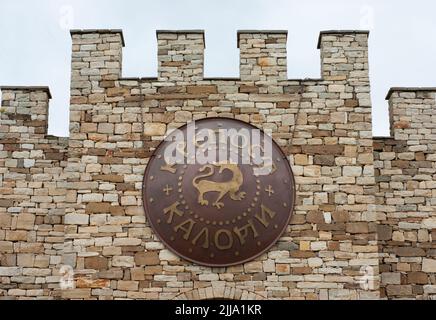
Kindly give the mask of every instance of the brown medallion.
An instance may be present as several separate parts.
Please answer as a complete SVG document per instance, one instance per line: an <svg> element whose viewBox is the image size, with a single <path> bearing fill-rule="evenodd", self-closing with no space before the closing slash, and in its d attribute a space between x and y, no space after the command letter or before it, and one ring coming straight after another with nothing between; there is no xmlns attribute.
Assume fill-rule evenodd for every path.
<svg viewBox="0 0 436 320"><path fill-rule="evenodd" d="M201 265L219 267L235 265L250 261L264 253L275 244L288 226L294 206L295 195L294 178L288 160L278 145L263 132L251 125L241 121L224 118L207 118L183 127L172 133L161 143L150 160L146 170L143 186L143 201L148 221L159 238L171 251L187 260Z"/></svg>

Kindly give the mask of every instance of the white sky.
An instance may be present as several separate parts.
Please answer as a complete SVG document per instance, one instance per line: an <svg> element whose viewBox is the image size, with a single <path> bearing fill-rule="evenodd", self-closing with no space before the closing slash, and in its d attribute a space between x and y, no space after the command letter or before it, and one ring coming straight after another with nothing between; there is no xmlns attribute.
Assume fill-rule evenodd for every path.
<svg viewBox="0 0 436 320"><path fill-rule="evenodd" d="M370 29L370 65L374 122L374 134L380 136L390 135L385 95L391 86L436 86L436 2L428 0L352 0L308 0L304 1L282 0L168 0L164 1L150 0L69 0L0 0L0 85L49 85L53 96L51 101L49 131L53 135L68 136L68 118L71 40L68 29L109 28L123 29L126 43L123 53L123 76L136 77L157 76L157 48L155 34L155 29L202 29L206 30L205 77L239 76L239 55L236 42L237 29L289 29L288 52L288 78L308 78L320 76L320 65L319 52L316 48L319 31L334 29Z"/></svg>

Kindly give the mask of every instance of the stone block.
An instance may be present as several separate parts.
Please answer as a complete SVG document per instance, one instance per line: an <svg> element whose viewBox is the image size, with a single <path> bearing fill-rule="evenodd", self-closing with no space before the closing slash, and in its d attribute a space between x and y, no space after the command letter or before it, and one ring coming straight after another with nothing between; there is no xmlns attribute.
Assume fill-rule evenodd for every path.
<svg viewBox="0 0 436 320"><path fill-rule="evenodd" d="M346 226L346 230L348 233L355 234L361 234L368 233L369 231L369 227L367 222L356 222L354 223L347 223Z"/></svg>
<svg viewBox="0 0 436 320"><path fill-rule="evenodd" d="M79 289L87 288L96 289L109 288L110 286L110 280L102 279L93 279L84 277L80 277L76 279L76 288Z"/></svg>
<svg viewBox="0 0 436 320"><path fill-rule="evenodd" d="M214 85L204 85L202 86L198 85L196 86L188 86L187 89L187 93L192 94L212 94L217 93L217 87Z"/></svg>
<svg viewBox="0 0 436 320"><path fill-rule="evenodd" d="M159 259L162 261L177 261L181 259L170 251L165 249L163 250L161 250L159 254Z"/></svg>
<svg viewBox="0 0 436 320"><path fill-rule="evenodd" d="M321 168L318 166L305 166L304 169L304 176L309 177L320 177L321 175Z"/></svg>
<svg viewBox="0 0 436 320"><path fill-rule="evenodd" d="M85 257L85 267L86 269L99 270L97 271L107 270L108 268L108 259L104 257L99 256L95 256L93 257Z"/></svg>
<svg viewBox="0 0 436 320"><path fill-rule="evenodd" d="M258 261L253 261L255 262L251 262L244 264L244 271L247 273L255 273L262 272L263 268L262 262Z"/></svg>
<svg viewBox="0 0 436 320"><path fill-rule="evenodd" d="M175 122L182 123L186 123L192 120L192 113L188 111L177 111L175 114Z"/></svg>
<svg viewBox="0 0 436 320"><path fill-rule="evenodd" d="M165 124L155 123L146 123L144 126L144 135L147 136L161 136L165 135L166 131L166 126Z"/></svg>
<svg viewBox="0 0 436 320"><path fill-rule="evenodd" d="M108 134L114 134L114 124L110 123L99 123L97 132L99 133Z"/></svg>
<svg viewBox="0 0 436 320"><path fill-rule="evenodd" d="M263 271L269 273L275 272L275 262L272 260L268 259L268 260L263 261Z"/></svg>
<svg viewBox="0 0 436 320"><path fill-rule="evenodd" d="M5 241L0 241L0 254L3 253L3 254L8 253L13 253L13 242Z"/></svg>
<svg viewBox="0 0 436 320"><path fill-rule="evenodd" d="M0 276L18 276L22 274L22 268L18 267L0 267Z"/></svg>
<svg viewBox="0 0 436 320"><path fill-rule="evenodd" d="M139 252L135 254L135 261L136 265L140 266L144 265L145 266L158 265L160 264L159 255L156 253L158 252Z"/></svg>
<svg viewBox="0 0 436 320"><path fill-rule="evenodd" d="M432 273L436 273L436 259L432 259L424 258L423 261L422 266L422 270L423 272Z"/></svg>
<svg viewBox="0 0 436 320"><path fill-rule="evenodd" d="M335 164L335 157L332 155L316 155L314 158L314 163L315 165L328 166L334 166Z"/></svg>
<svg viewBox="0 0 436 320"><path fill-rule="evenodd" d="M83 194L82 199L83 202L102 202L103 200L103 194L93 193L89 193L91 194Z"/></svg>
<svg viewBox="0 0 436 320"><path fill-rule="evenodd" d="M7 213L0 213L0 228L11 228L12 218L11 214Z"/></svg>
<svg viewBox="0 0 436 320"><path fill-rule="evenodd" d="M218 274L214 273L204 273L199 275L199 281L218 281L219 279L219 278Z"/></svg>
<svg viewBox="0 0 436 320"><path fill-rule="evenodd" d="M400 285L401 283L401 273L395 273L392 272L388 273L382 273L381 276L381 280L382 284L387 285Z"/></svg>
<svg viewBox="0 0 436 320"><path fill-rule="evenodd" d="M396 250L396 254L401 257L418 257L425 256L426 254L424 250L420 248L410 247L398 247Z"/></svg>
<svg viewBox="0 0 436 320"><path fill-rule="evenodd" d="M70 225L87 225L89 222L89 215L85 214L69 213L70 214L66 214L64 220L65 224Z"/></svg>
<svg viewBox="0 0 436 320"><path fill-rule="evenodd" d="M82 289L84 288L78 289L79 288L75 289L67 290L62 291L62 298L65 299L89 299L91 296L91 290L90 288Z"/></svg>
<svg viewBox="0 0 436 320"><path fill-rule="evenodd" d="M407 296L412 296L413 293L411 285L389 285L386 287L388 296L400 296L398 297Z"/></svg>
<svg viewBox="0 0 436 320"><path fill-rule="evenodd" d="M30 267L30 268L34 267L35 257L33 254L18 254L17 257L17 265L20 267Z"/></svg>
<svg viewBox="0 0 436 320"><path fill-rule="evenodd" d="M345 166L343 169L343 176L346 177L359 177L361 176L363 171L362 167L354 166Z"/></svg>
<svg viewBox="0 0 436 320"><path fill-rule="evenodd" d="M393 235L392 228L392 227L384 225L378 225L377 228L378 241L387 241L392 239L392 233Z"/></svg>
<svg viewBox="0 0 436 320"><path fill-rule="evenodd" d="M134 281L140 281L145 280L145 272L144 268L133 268L130 270L131 278Z"/></svg>
<svg viewBox="0 0 436 320"><path fill-rule="evenodd" d="M6 238L4 238L8 241L27 241L28 233L27 231L8 231L7 229L6 234Z"/></svg>
<svg viewBox="0 0 436 320"><path fill-rule="evenodd" d="M139 282L135 281L121 281L121 280L117 282L117 288L118 290L127 291L137 291L139 286Z"/></svg>
<svg viewBox="0 0 436 320"><path fill-rule="evenodd" d="M34 214L22 213L18 215L17 222L17 229L29 230L33 230L35 227L35 216Z"/></svg>
<svg viewBox="0 0 436 320"><path fill-rule="evenodd" d="M112 260L112 266L117 267L133 267L135 266L134 257L132 256L114 256Z"/></svg>
<svg viewBox="0 0 436 320"><path fill-rule="evenodd" d="M88 203L86 206L86 213L89 214L93 214L104 213L109 214L111 209L111 207L110 203Z"/></svg>
<svg viewBox="0 0 436 320"><path fill-rule="evenodd" d="M411 272L407 274L408 285L409 284L428 284L429 282L429 276L427 273L423 272Z"/></svg>
<svg viewBox="0 0 436 320"><path fill-rule="evenodd" d="M290 266L289 264L285 264L279 263L277 264L276 265L276 273L279 275L285 275L290 274Z"/></svg>

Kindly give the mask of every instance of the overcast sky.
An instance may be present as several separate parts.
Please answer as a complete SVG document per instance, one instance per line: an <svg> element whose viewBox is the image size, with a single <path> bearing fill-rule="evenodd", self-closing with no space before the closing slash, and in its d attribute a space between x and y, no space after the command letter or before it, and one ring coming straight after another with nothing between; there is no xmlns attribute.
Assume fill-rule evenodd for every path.
<svg viewBox="0 0 436 320"><path fill-rule="evenodd" d="M69 29L108 28L123 29L126 43L123 53L123 77L157 76L157 47L155 35L155 29L202 29L206 30L205 77L239 76L239 54L236 42L237 29L289 29L288 52L288 78L308 78L320 76L319 52L316 48L319 31L334 29L370 29L370 65L374 122L374 134L380 136L390 135L385 95L391 86L436 86L436 2L428 0L368 0L364 1L326 0L287 1L283 0L175 0L169 1L113 0L0 0L0 85L49 85L52 93L50 112L49 133L60 136L68 136L68 117L71 39Z"/></svg>

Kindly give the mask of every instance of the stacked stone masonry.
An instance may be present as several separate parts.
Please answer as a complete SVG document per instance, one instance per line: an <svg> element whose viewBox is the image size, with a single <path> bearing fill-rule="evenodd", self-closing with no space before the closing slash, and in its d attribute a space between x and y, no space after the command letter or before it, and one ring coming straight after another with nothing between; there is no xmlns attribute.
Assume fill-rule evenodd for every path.
<svg viewBox="0 0 436 320"><path fill-rule="evenodd" d="M238 46L240 50L240 77L236 79L207 79L203 77L205 40L203 31L158 31L158 78L122 78L122 50L124 42L121 30L73 30L70 117L70 135L68 139L47 136L48 88L2 87L0 145L0 298L82 299L326 299L434 298L436 294L435 266L436 144L435 89L393 89L390 95L393 138L373 138L368 57L368 31L327 31L320 34L321 79L291 80L287 78L286 31L238 31ZM167 132L191 121L208 117L235 118L272 132L273 137L289 158L296 179L297 197L294 215L284 235L272 249L252 262L228 268L203 267L187 262L168 251L158 239L147 222L142 205L142 180L149 158ZM69 265L74 272L74 290L60 287L69 274L64 267Z"/></svg>
<svg viewBox="0 0 436 320"><path fill-rule="evenodd" d="M383 138L374 140L374 149L377 185L376 198L379 226L379 239L381 287L381 297L396 298L435 298L436 294L436 189L436 88L421 89L417 88L408 89L394 88L388 95L391 119L391 138Z"/></svg>
<svg viewBox="0 0 436 320"><path fill-rule="evenodd" d="M68 139L47 136L49 92L47 88L38 88L2 87L2 100L0 114L1 125L0 130L0 297L38 298L45 296L60 296L56 289L59 285L58 270L62 263L64 240L64 211L68 204L68 191L65 184L64 169L67 162Z"/></svg>

